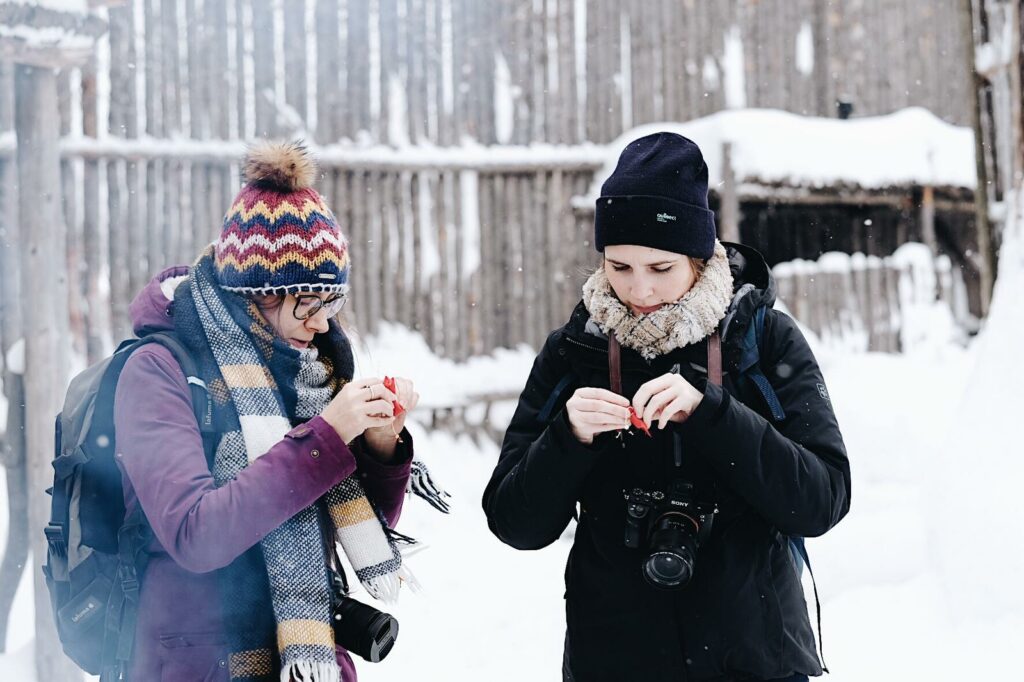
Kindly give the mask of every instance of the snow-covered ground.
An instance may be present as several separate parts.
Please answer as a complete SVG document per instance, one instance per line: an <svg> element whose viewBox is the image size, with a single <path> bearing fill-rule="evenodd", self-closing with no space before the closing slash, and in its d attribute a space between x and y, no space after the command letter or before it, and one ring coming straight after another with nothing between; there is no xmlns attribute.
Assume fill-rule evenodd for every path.
<svg viewBox="0 0 1024 682"><path fill-rule="evenodd" d="M817 346L852 461L853 499L851 514L827 536L808 542L824 610L824 655L836 681L1015 679L1016 645L1024 626L1022 519L1016 494L1024 474L1024 455L1013 430L1021 414L1024 373L1016 356L1024 326L1024 307L1018 294L1024 283L1024 251L1012 244L1005 247L995 303L984 332L965 349L951 342L923 344L907 355L849 354ZM451 516L441 516L417 499L408 500L400 529L430 545L408 561L425 589L420 594L405 593L395 610L402 628L399 644L384 664L360 664L363 680L546 680L558 678L563 628L562 573L569 537L539 552L518 552L500 544L489 532L478 500L498 454L498 446L430 431L413 424L417 451L455 498ZM367 339L361 365L363 374L401 374L415 379L428 404L442 404L486 380L489 389L521 387L534 353L525 348L459 365L431 357L421 339L391 326L383 339ZM6 655L0 655L0 679L31 681L32 606L25 581L15 606Z"/></svg>

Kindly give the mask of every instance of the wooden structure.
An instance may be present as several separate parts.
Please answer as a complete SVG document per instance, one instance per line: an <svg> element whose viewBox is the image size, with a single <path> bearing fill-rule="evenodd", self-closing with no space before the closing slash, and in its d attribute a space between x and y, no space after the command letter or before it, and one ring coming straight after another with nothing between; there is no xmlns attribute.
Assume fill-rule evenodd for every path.
<svg viewBox="0 0 1024 682"><path fill-rule="evenodd" d="M41 531L49 521L49 498L42 492L52 484L53 416L59 411L68 374L68 273L64 266L65 242L58 143L61 134L56 69L74 68L93 52L95 39L105 31L105 22L87 13L86 3L44 2L29 5L0 2L0 54L6 58L4 72L13 84L13 108L0 109L0 121L17 134L17 149L7 168L0 170L0 195L4 199L3 212L17 217L1 226L0 255L6 273L0 278L3 328L0 332L0 348L5 354L20 343L24 367L19 377L4 363L6 396L20 398L9 406L8 426L18 429L4 445L8 475L10 533L0 572L0 598L11 599L21 576L29 547L36 567L46 555L46 542ZM32 571L35 614L35 666L38 679L72 679L82 672L61 654L43 574L37 569ZM2 603L4 618L8 616L10 601Z"/></svg>
<svg viewBox="0 0 1024 682"><path fill-rule="evenodd" d="M653 120L686 120L729 106L771 106L830 116L837 98L852 100L855 114L879 113L910 104L925 105L953 122L968 118L957 92L966 87L949 74L961 64L954 0L904 0L880 13L866 0L765 0L618 2L613 0L518 2L457 0L135 0L105 10L111 29L85 65L58 72L62 202L72 284L69 312L77 350L93 360L129 331L127 305L135 291L159 268L190 260L215 233L239 182L237 165L245 140L264 135L307 138L325 159L320 185L351 241L355 263L352 314L360 330L373 333L378 319L394 320L424 332L434 350L457 358L524 341L535 345L568 314L593 258L568 203L588 187L600 162L590 144L608 142L630 126ZM0 176L9 171L15 139L0 126ZM751 203L738 219L741 238L750 239ZM0 93L11 93L12 71L0 64ZM864 44L866 35L906 35L907 39Z"/></svg>
<svg viewBox="0 0 1024 682"><path fill-rule="evenodd" d="M915 331L913 317L937 302L948 308L951 318L961 330L973 330L974 321L968 309L968 293L962 276L946 255L933 259L927 250L917 262L895 256L878 257L834 252L816 261L793 261L777 265L773 270L778 290L778 298L791 314L827 344L848 351L899 352L906 349L904 341L915 343L918 339L904 337Z"/></svg>
<svg viewBox="0 0 1024 682"><path fill-rule="evenodd" d="M976 197L979 246L976 257L982 273L983 306L986 311L996 273L996 254L1008 213L1019 208L1006 203L1012 198L1020 202L1019 192L1024 180L1024 41L1024 3L1019 0L964 0L962 26L976 48L965 55L965 69L971 78L969 97L972 124L977 134L976 153L979 182Z"/></svg>

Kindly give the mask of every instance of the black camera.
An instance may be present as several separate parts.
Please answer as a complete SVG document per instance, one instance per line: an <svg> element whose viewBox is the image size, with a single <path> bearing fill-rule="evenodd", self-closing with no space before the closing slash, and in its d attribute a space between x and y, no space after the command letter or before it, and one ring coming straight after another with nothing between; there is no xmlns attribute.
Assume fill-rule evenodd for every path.
<svg viewBox="0 0 1024 682"><path fill-rule="evenodd" d="M636 550L646 545L648 553L643 562L643 575L651 585L664 589L674 589L684 587L692 577L697 550L710 533L716 504L695 501L693 483L677 479L672 481L667 491L649 491L637 488L624 492L626 507L625 545Z"/></svg>
<svg viewBox="0 0 1024 682"><path fill-rule="evenodd" d="M336 643L350 652L358 655L369 662L378 662L384 659L394 646L399 630L398 621L392 616L348 596L349 590L344 575L331 570L332 590L331 622Z"/></svg>

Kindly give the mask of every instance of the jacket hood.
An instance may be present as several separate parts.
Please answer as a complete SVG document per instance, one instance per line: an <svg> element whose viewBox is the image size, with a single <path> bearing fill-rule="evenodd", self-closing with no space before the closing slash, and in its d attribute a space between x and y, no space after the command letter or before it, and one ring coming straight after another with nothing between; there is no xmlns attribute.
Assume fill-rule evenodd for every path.
<svg viewBox="0 0 1024 682"><path fill-rule="evenodd" d="M135 334L140 337L156 331L169 331L174 329L173 312L174 289L188 277L189 266L179 265L167 268L154 277L136 296L130 305L129 312Z"/></svg>

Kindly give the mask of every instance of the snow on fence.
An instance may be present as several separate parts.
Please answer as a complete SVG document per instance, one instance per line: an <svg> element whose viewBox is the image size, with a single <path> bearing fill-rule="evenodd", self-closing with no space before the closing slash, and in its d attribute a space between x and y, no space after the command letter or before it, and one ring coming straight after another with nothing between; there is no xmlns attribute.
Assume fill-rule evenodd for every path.
<svg viewBox="0 0 1024 682"><path fill-rule="evenodd" d="M966 286L962 275L945 255L934 257L925 245L911 243L901 247L893 255L882 258L860 254L828 253L816 261L797 260L778 264L773 269L780 299L794 317L818 335L824 343L848 350L890 352L908 351L941 333L946 341L952 336L977 329L977 320L968 312Z"/></svg>

